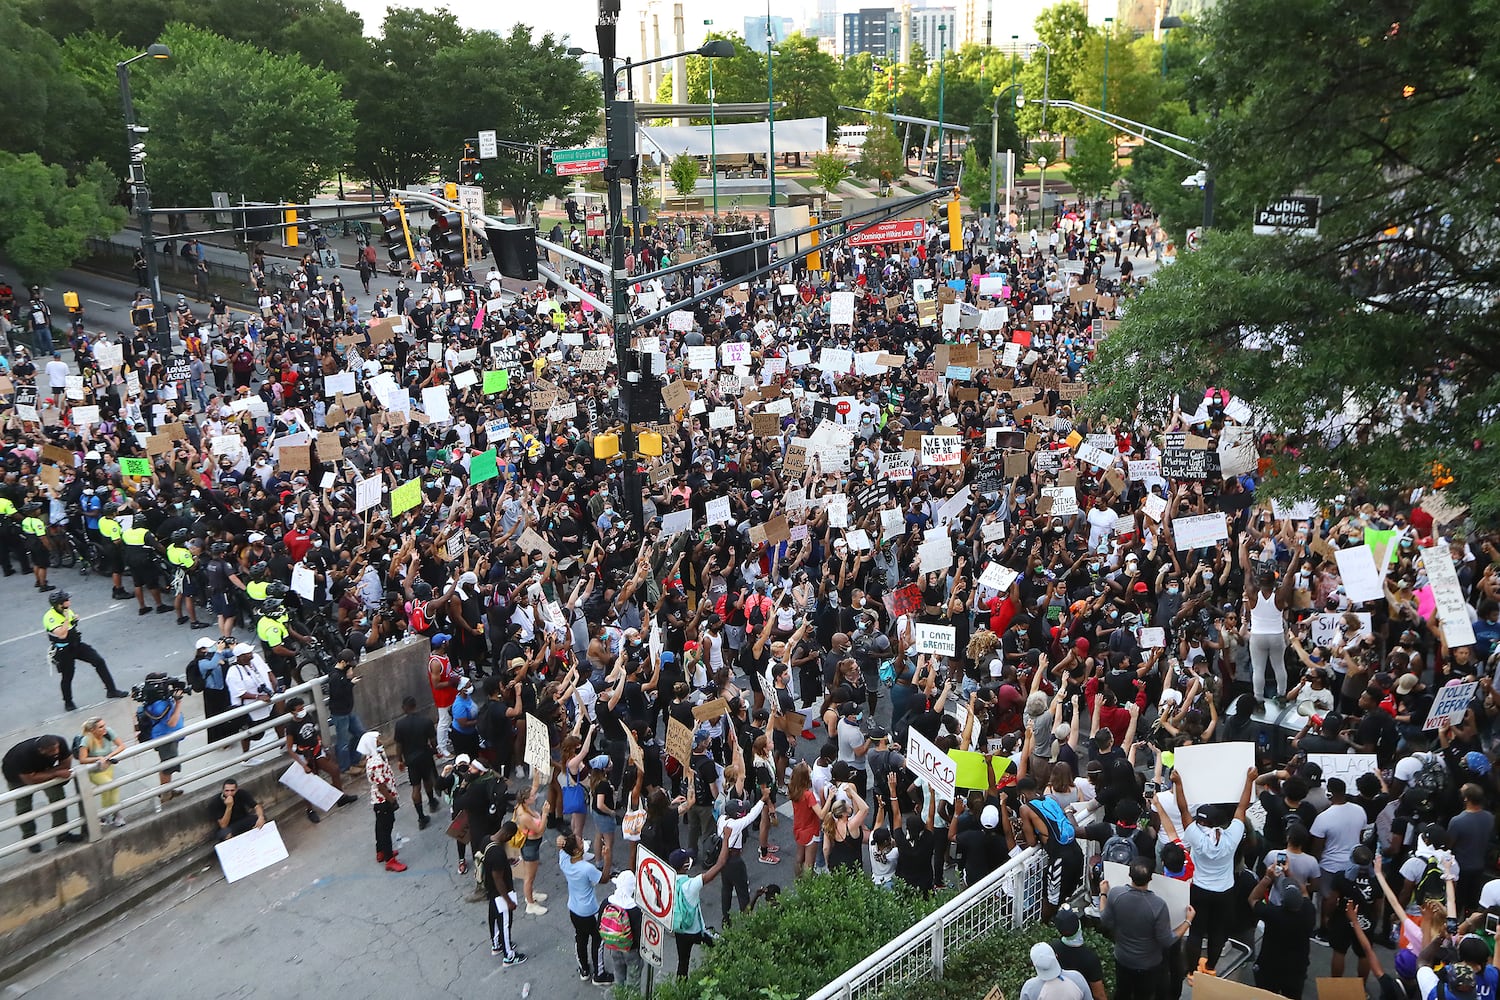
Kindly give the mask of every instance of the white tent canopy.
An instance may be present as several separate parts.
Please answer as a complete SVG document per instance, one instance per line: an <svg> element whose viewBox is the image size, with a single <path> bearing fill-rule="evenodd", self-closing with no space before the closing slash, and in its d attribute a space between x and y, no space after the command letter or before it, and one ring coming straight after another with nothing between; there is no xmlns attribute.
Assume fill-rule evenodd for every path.
<svg viewBox="0 0 1500 1000"><path fill-rule="evenodd" d="M711 142L710 125L639 127L649 149L658 149L669 157L685 152L690 155L699 156L752 153L765 155L769 153L769 138L767 122L755 122L715 125ZM827 147L827 117L779 120L775 123L775 147L778 152L819 152Z"/></svg>

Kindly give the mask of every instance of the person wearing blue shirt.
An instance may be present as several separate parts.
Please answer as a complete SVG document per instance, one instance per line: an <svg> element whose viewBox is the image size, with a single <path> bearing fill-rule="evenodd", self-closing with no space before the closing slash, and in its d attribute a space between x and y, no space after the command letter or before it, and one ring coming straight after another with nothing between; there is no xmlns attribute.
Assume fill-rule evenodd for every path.
<svg viewBox="0 0 1500 1000"><path fill-rule="evenodd" d="M150 738L154 740L172 735L184 728L182 701L188 691L184 689L176 692L164 691L165 696L146 703L141 710L151 722ZM180 740L173 740L155 748L161 762L165 766L179 755ZM180 772L181 765L172 764L163 767L159 773L160 785L165 786L169 784L174 773ZM159 797L157 809L164 804L184 794L181 790L167 790Z"/></svg>
<svg viewBox="0 0 1500 1000"><path fill-rule="evenodd" d="M473 681L465 677L458 680L458 692L451 708L451 733L452 745L455 753L465 753L473 757L479 755L480 743L477 731L477 706L473 699Z"/></svg>
<svg viewBox="0 0 1500 1000"><path fill-rule="evenodd" d="M567 883L569 916L574 930L580 980L591 981L597 985L608 985L614 981L612 975L602 969L600 958L601 941L598 923L598 904L595 888L602 878L602 871L591 862L592 855L586 853L583 841L577 835L558 835L556 842L559 852L559 865Z"/></svg>

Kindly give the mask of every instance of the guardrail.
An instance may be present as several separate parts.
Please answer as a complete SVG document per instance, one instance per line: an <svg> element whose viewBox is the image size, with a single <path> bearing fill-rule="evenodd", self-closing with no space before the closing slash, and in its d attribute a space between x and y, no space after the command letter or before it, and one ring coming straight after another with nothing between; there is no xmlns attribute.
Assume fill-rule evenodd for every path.
<svg viewBox="0 0 1500 1000"><path fill-rule="evenodd" d="M181 743L185 738L219 724L243 718L265 706L257 701L187 725L173 734L128 746L115 760L115 766L136 759L142 766L98 786L88 780L88 768L75 762L72 776L0 793L0 832L28 823L38 823L38 833L0 847L0 860L62 834L81 831L92 841L107 835L105 819L169 791L236 769L247 760L280 749L280 743L265 744L224 756L219 751L233 747L247 737L253 740L291 720L290 713L273 714L241 731L163 761L154 755L157 748ZM294 696L303 696L316 716L324 748L333 748L333 734L327 709L325 678L319 678L295 686L277 695L278 704ZM79 814L43 832L41 822L55 812L64 811L77 805ZM44 803L19 812L15 802L40 792ZM101 801L106 793L135 786L130 794L122 791L118 801L105 808ZM159 775L175 767L182 770L170 783L162 784ZM48 789L65 788L64 796L56 801L47 800Z"/></svg>

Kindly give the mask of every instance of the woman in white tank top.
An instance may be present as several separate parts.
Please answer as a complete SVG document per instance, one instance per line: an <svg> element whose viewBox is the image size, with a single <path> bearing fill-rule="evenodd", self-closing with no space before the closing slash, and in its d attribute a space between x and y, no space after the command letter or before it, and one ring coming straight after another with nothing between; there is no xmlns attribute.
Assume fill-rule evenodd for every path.
<svg viewBox="0 0 1500 1000"><path fill-rule="evenodd" d="M1264 700L1265 667L1270 666L1276 677L1276 693L1283 697L1287 690L1285 612L1290 603L1290 589L1302 560L1301 554L1296 555L1279 588L1273 574L1257 574L1249 556L1248 538L1241 543L1241 562L1245 577L1245 601L1250 625L1249 648L1249 661L1253 694L1257 700Z"/></svg>

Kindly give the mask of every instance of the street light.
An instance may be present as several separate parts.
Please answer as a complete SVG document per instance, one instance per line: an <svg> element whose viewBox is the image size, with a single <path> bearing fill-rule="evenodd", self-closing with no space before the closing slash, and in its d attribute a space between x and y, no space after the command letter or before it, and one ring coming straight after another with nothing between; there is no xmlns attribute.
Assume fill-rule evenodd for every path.
<svg viewBox="0 0 1500 1000"><path fill-rule="evenodd" d="M991 213L995 210L997 194L998 133L998 108L1001 100L1009 91L1015 91L1015 109L1024 107L1024 95L1014 82L1011 85L998 93L992 106L991 122L992 126L991 148L990 187L989 205ZM1012 182L1008 177L1007 186L1007 203L1006 216L1007 220L1010 210ZM999 219L996 219L996 233L998 234Z"/></svg>
<svg viewBox="0 0 1500 1000"><path fill-rule="evenodd" d="M941 187L943 180L942 170L943 164L945 73L945 49L946 23L941 21L938 25L940 62L940 76L938 114L937 156L934 174L935 183Z"/></svg>
<svg viewBox="0 0 1500 1000"><path fill-rule="evenodd" d="M1161 77L1164 81L1167 74L1168 56L1168 33L1171 29L1184 27L1185 23L1181 17L1174 15L1169 15L1161 19L1158 26L1162 33Z"/></svg>
<svg viewBox="0 0 1500 1000"><path fill-rule="evenodd" d="M710 110L711 171L713 210L714 219L718 217L717 174L716 163L716 141L715 92L713 78L714 59L707 59L708 75L708 99ZM714 23L712 19L705 19L703 23L707 27L711 29Z"/></svg>
<svg viewBox="0 0 1500 1000"><path fill-rule="evenodd" d="M1037 161L1040 173L1040 179L1038 199L1038 208L1039 216L1044 222L1045 218L1043 214L1044 208L1045 180L1045 172L1048 162L1046 156L1038 156Z"/></svg>
<svg viewBox="0 0 1500 1000"><path fill-rule="evenodd" d="M767 0L766 37L768 81L768 180L770 189L768 203L768 208L774 208L776 204L774 127L775 122L773 65L774 59L774 33L772 29L770 0Z"/></svg>
<svg viewBox="0 0 1500 1000"><path fill-rule="evenodd" d="M145 176L145 144L139 137L147 132L146 127L137 126L129 80L129 65L143 59L165 60L171 57L171 49L163 43L154 43L144 52L118 63L117 70L127 142L129 183L135 198L140 228L140 244L146 264L147 277L152 303L152 320L156 327L158 345L163 354L171 353L170 331L162 298L155 254L149 189Z"/></svg>
<svg viewBox="0 0 1500 1000"><path fill-rule="evenodd" d="M1103 78L1101 92L1101 111L1107 113L1107 91L1109 43L1114 19L1110 17L1105 17L1104 22Z"/></svg>
<svg viewBox="0 0 1500 1000"><path fill-rule="evenodd" d="M900 57L900 31L899 26L892 26L890 30L892 37L892 57L890 74L891 112L893 118L897 111L897 91L899 75Z"/></svg>

